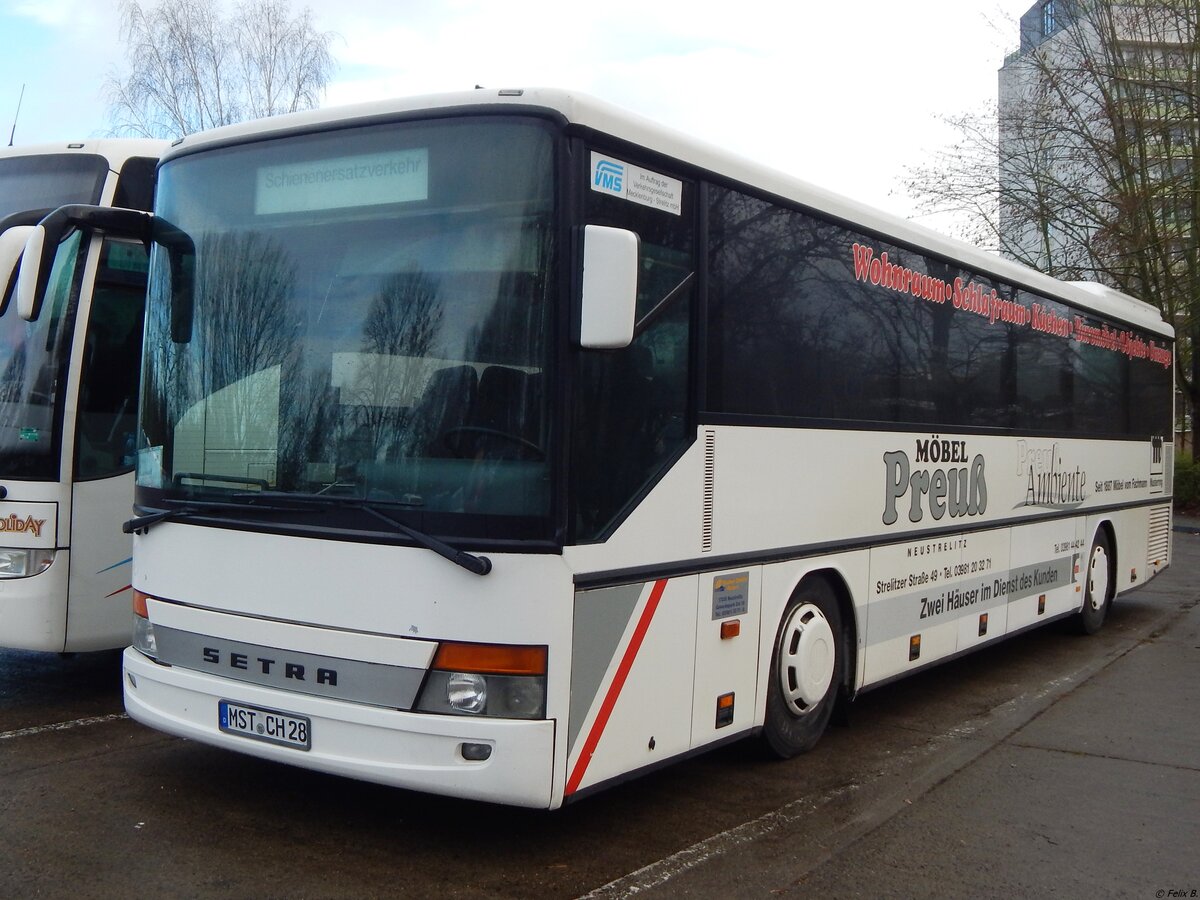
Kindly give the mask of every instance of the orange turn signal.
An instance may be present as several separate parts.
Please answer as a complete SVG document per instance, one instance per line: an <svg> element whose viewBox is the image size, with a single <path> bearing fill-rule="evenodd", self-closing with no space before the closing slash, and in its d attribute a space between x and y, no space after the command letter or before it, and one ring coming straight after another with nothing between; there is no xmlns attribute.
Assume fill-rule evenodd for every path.
<svg viewBox="0 0 1200 900"><path fill-rule="evenodd" d="M717 701L717 706L715 720L715 728L725 727L733 723L734 719L734 694L733 692L718 696Z"/></svg>
<svg viewBox="0 0 1200 900"><path fill-rule="evenodd" d="M144 593L134 589L132 606L134 614L144 618L148 618L148 613L147 600L150 598Z"/></svg>
<svg viewBox="0 0 1200 900"><path fill-rule="evenodd" d="M486 674L517 675L545 675L547 670L547 648L542 646L498 645L445 642L439 646L431 668L436 670Z"/></svg>

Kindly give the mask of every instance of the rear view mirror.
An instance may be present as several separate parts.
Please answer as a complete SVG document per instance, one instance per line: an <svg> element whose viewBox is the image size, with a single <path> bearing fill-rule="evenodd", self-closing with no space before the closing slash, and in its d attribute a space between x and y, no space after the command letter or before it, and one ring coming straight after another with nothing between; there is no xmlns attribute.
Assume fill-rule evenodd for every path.
<svg viewBox="0 0 1200 900"><path fill-rule="evenodd" d="M40 311L41 302L48 287L48 280L53 260L53 250L57 248L57 240L51 245L52 249L48 259L43 259L46 254L46 230L41 224L30 227L23 253L23 264L19 271L15 292L18 314L27 321L35 321Z"/></svg>
<svg viewBox="0 0 1200 900"><path fill-rule="evenodd" d="M47 209L34 209L11 214L0 219L0 316L6 311L8 303L15 292L17 268L21 259L25 244L35 225L51 211Z"/></svg>
<svg viewBox="0 0 1200 900"><path fill-rule="evenodd" d="M584 233L584 246L579 345L586 349L619 349L629 346L634 336L638 277L639 239L637 234L629 230L597 225L586 225Z"/></svg>
<svg viewBox="0 0 1200 900"><path fill-rule="evenodd" d="M19 262L27 239L34 227L30 225L16 225L0 233L0 316L6 311L11 288L14 288L14 280Z"/></svg>
<svg viewBox="0 0 1200 900"><path fill-rule="evenodd" d="M170 328L173 343L188 343L192 337L194 307L193 282L195 263L195 246L190 236L163 219L155 217L151 228L152 240L164 250L167 255L171 287Z"/></svg>

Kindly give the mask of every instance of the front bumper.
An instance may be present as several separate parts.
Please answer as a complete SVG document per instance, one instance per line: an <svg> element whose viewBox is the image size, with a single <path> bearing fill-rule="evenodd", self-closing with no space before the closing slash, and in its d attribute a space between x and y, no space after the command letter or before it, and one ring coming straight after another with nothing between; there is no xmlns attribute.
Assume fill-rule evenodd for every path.
<svg viewBox="0 0 1200 900"><path fill-rule="evenodd" d="M125 709L133 719L164 732L231 750L302 767L417 791L534 808L558 806L553 786L554 720L523 721L420 714L343 702L218 678L204 673L158 664L129 647L122 658ZM306 717L311 720L311 749L307 751L255 741L219 730L218 703L222 699ZM460 747L463 743L491 745L491 756L485 761L464 760Z"/></svg>

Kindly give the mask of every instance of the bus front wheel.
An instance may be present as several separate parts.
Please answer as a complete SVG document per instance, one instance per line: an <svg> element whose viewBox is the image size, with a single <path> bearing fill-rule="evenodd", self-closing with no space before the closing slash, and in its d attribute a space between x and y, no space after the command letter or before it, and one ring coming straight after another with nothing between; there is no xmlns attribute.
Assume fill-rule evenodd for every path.
<svg viewBox="0 0 1200 900"><path fill-rule="evenodd" d="M1088 559L1083 607L1078 615L1077 624L1081 633L1090 635L1098 632L1104 623L1112 600L1115 586L1110 545L1106 533L1102 530L1096 534Z"/></svg>
<svg viewBox="0 0 1200 900"><path fill-rule="evenodd" d="M773 651L767 695L763 738L770 751L781 758L789 758L812 748L826 728L836 701L845 665L840 611L834 589L823 579L811 579L801 584L785 609Z"/></svg>

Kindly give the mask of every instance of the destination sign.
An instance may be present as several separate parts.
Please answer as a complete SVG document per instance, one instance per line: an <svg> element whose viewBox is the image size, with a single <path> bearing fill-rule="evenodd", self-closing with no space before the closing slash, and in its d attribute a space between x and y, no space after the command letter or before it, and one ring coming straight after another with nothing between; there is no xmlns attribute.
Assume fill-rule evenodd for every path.
<svg viewBox="0 0 1200 900"><path fill-rule="evenodd" d="M307 161L302 163L261 167L257 170L255 215L267 215L412 202L428 199L428 149L421 148L408 150Z"/></svg>

